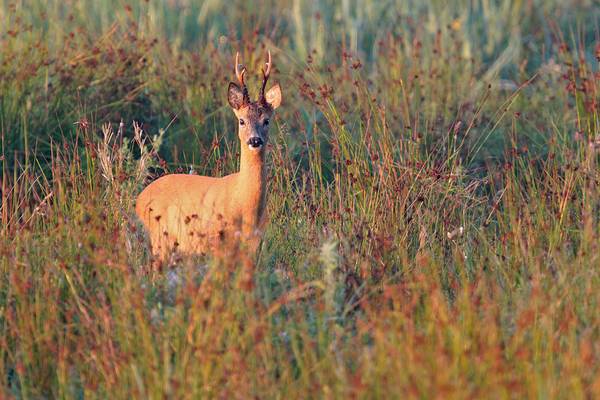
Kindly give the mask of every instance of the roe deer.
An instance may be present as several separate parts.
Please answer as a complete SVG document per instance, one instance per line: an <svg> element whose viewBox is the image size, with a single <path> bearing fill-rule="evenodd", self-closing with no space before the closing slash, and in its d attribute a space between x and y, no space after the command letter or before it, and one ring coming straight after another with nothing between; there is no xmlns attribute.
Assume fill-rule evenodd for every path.
<svg viewBox="0 0 600 400"><path fill-rule="evenodd" d="M265 88L271 72L271 55L269 50L266 68L262 69L263 79L258 101L251 101L244 79L246 68L239 64L239 53L236 54L235 71L239 85L230 81L228 89L228 101L238 119L238 134L241 145L239 172L220 178L194 175L176 174L165 175L147 186L138 197L136 203L136 213L149 233L153 256L162 262L173 250L185 254L204 254L224 239L238 238L248 245L250 251L256 251L259 242L258 229L265 210L266 178L265 153L268 139L269 121L275 109L280 105L283 96L280 87L277 83L265 93Z"/></svg>

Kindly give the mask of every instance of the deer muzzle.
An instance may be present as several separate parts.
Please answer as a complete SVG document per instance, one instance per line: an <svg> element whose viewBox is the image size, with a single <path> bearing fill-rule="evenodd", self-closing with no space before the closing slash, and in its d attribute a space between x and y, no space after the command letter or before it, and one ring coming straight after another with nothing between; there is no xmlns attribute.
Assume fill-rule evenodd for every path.
<svg viewBox="0 0 600 400"><path fill-rule="evenodd" d="M263 146L264 143L262 138L256 136L250 138L247 143L250 148L259 149Z"/></svg>

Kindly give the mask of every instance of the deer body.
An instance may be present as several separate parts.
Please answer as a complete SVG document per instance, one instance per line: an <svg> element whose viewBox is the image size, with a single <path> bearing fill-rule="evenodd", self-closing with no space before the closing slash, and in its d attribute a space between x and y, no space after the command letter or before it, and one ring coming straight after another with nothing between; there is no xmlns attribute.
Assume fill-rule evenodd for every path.
<svg viewBox="0 0 600 400"><path fill-rule="evenodd" d="M242 240L252 252L257 248L259 240L258 231L264 214L266 195L266 174L265 157L269 120L274 109L279 106L281 99L281 89L277 84L265 94L264 89L270 70L271 60L270 55L266 73L263 71L263 85L259 102L251 102L243 78L245 70L239 72L238 56L236 56L236 73L242 86L230 83L228 93L228 100L239 120L239 136L241 144L239 172L220 178L181 174L174 174L163 176L146 187L138 197L136 203L136 213L149 233L153 255L163 261L173 251L185 254L205 254L224 240Z"/></svg>

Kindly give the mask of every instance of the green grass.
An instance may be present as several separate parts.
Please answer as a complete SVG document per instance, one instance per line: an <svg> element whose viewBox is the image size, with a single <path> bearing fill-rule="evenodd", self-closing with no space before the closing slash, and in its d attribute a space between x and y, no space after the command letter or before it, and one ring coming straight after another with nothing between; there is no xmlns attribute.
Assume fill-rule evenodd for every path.
<svg viewBox="0 0 600 400"><path fill-rule="evenodd" d="M364 1L193 2L185 1L0 1L0 132L1 136L0 319L0 398L600 398L600 171L599 9L592 0ZM272 50L275 67L272 77L283 86L284 99L270 130L268 221L257 263L234 243L206 260L185 259L173 271L153 271L143 231L133 216L134 197L157 175L180 170L218 176L236 171L239 156L235 119L226 102L226 86L233 76L232 59L238 49L249 68L251 90L257 88L265 47Z"/></svg>

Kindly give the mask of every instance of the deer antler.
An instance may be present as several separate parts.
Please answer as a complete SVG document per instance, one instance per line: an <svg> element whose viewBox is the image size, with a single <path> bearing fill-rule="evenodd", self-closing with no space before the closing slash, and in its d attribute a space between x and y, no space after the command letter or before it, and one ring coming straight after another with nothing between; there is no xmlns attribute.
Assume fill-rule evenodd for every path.
<svg viewBox="0 0 600 400"><path fill-rule="evenodd" d="M241 85L241 86L243 93L244 102L248 103L251 101L250 100L247 88L244 80L244 76L246 72L246 68L241 64L239 62L239 52L236 52L235 65L235 73L238 80ZM241 66L241 70L240 72L240 68Z"/></svg>
<svg viewBox="0 0 600 400"><path fill-rule="evenodd" d="M262 102L266 101L265 96L265 90L267 82L269 78L272 64L272 60L270 50L268 50L268 60L265 65L266 67L266 71L263 67L262 70L263 76L263 80L261 89L260 94L260 99Z"/></svg>

